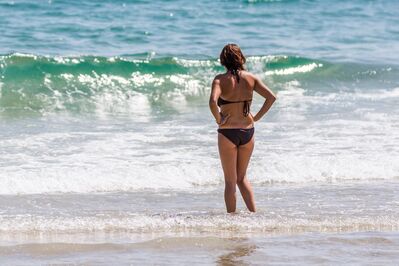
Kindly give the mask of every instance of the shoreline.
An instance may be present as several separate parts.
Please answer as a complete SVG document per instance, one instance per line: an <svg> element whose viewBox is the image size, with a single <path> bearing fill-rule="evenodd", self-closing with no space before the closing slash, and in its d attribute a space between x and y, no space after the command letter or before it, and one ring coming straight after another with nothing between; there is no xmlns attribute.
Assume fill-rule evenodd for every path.
<svg viewBox="0 0 399 266"><path fill-rule="evenodd" d="M254 186L258 212L252 214L246 210L240 195L237 190L237 214L226 214L223 199L223 187L219 186L209 191L190 192L186 191L131 192L86 194L56 194L0 196L0 207L3 211L0 220L0 244L11 243L20 243L25 241L38 242L64 242L88 239L95 242L104 242L108 239L117 242L126 237L131 240L172 235L188 236L205 234L228 236L237 235L248 236L257 235L270 236L293 235L307 233L328 233L374 231L399 232L399 211L396 207L399 197L396 192L399 188L399 182L392 180L387 181L359 182L332 184L302 185Z"/></svg>
<svg viewBox="0 0 399 266"><path fill-rule="evenodd" d="M121 263L156 264L176 265L184 264L188 262L196 264L216 264L220 265L241 264L261 265L272 263L318 264L322 263L375 263L382 264L394 261L399 258L399 234L395 234L383 232L360 232L356 233L310 233L292 236L271 236L265 237L261 236L245 237L237 236L231 237L221 236L178 236L160 237L138 242L100 243L30 243L6 246L0 246L0 262L21 265L27 265L33 263L79 263L112 264L116 260Z"/></svg>

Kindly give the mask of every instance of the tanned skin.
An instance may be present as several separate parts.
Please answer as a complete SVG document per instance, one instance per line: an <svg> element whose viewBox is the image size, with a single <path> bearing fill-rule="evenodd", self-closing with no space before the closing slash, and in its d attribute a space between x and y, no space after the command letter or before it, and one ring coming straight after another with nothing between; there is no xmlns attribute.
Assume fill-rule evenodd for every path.
<svg viewBox="0 0 399 266"><path fill-rule="evenodd" d="M274 94L259 78L247 71L239 70L240 82L238 82L234 75L229 71L225 73L217 75L212 82L212 88L209 102L209 106L219 128L250 128L254 127L255 122L259 121L268 111L277 98ZM224 174L225 184L225 190L224 195L227 212L233 214L236 210L236 186L238 186L245 203L249 211L256 212L253 190L246 174L247 169L254 147L254 137L247 143L238 147L223 135L218 132L218 148ZM246 118L243 113L243 102L223 105L219 108L216 103L219 97L229 101L240 101L252 99L254 91L265 98L263 105L259 111L254 116L250 113Z"/></svg>

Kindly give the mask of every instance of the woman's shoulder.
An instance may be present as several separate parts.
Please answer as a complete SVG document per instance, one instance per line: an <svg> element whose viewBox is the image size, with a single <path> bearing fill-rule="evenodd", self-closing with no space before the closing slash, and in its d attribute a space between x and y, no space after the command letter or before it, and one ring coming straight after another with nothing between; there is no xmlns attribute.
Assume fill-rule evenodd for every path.
<svg viewBox="0 0 399 266"><path fill-rule="evenodd" d="M240 71L242 75L253 78L255 79L256 77L254 74L246 70L242 70Z"/></svg>
<svg viewBox="0 0 399 266"><path fill-rule="evenodd" d="M246 70L240 70L240 76L246 79L252 80L256 80L257 78L258 77L254 74ZM228 77L227 73L220 73L215 75L214 80L218 80L221 81L227 79L228 79Z"/></svg>
<svg viewBox="0 0 399 266"><path fill-rule="evenodd" d="M256 84L257 77L256 75L248 71L244 70L242 70L241 75L243 79L244 79L252 85L250 86L254 86L255 82Z"/></svg>
<svg viewBox="0 0 399 266"><path fill-rule="evenodd" d="M221 79L226 76L226 73L218 73L220 74L216 74L214 78L215 79Z"/></svg>

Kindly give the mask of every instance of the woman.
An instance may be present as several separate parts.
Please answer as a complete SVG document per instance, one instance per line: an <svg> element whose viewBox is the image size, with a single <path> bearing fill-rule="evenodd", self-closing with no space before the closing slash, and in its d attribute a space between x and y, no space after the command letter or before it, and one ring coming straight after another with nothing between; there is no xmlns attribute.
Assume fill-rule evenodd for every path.
<svg viewBox="0 0 399 266"><path fill-rule="evenodd" d="M220 55L220 62L226 69L226 73L220 74L214 78L209 102L210 109L219 126L218 131L218 145L219 153L224 173L225 183L225 191L224 195L226 207L228 213L235 212L236 208L236 186L237 184L247 207L252 212L256 211L253 192L250 184L246 176L246 172L254 146L254 122L259 121L270 108L275 101L276 97L273 93L259 78L245 70L244 65L246 60L238 45L234 44L228 44L223 49ZM250 108L252 100L253 90L265 98L264 104L255 116L251 115Z"/></svg>

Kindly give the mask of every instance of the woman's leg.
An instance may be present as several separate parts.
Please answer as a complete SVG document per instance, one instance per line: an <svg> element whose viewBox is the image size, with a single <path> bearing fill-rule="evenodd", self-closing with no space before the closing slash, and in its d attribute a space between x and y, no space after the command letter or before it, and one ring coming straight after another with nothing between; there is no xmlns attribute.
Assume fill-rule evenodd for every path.
<svg viewBox="0 0 399 266"><path fill-rule="evenodd" d="M253 191L248 179L246 175L247 168L251 157L254 146L254 135L251 139L247 144L238 146L237 165L237 184L244 200L247 207L249 211L254 212L256 211Z"/></svg>
<svg viewBox="0 0 399 266"><path fill-rule="evenodd" d="M218 132L218 145L219 153L224 173L225 183L225 191L224 195L226 207L228 213L235 212L236 208L236 196L237 172L236 173L237 165L237 148L235 144L234 144L222 134Z"/></svg>

